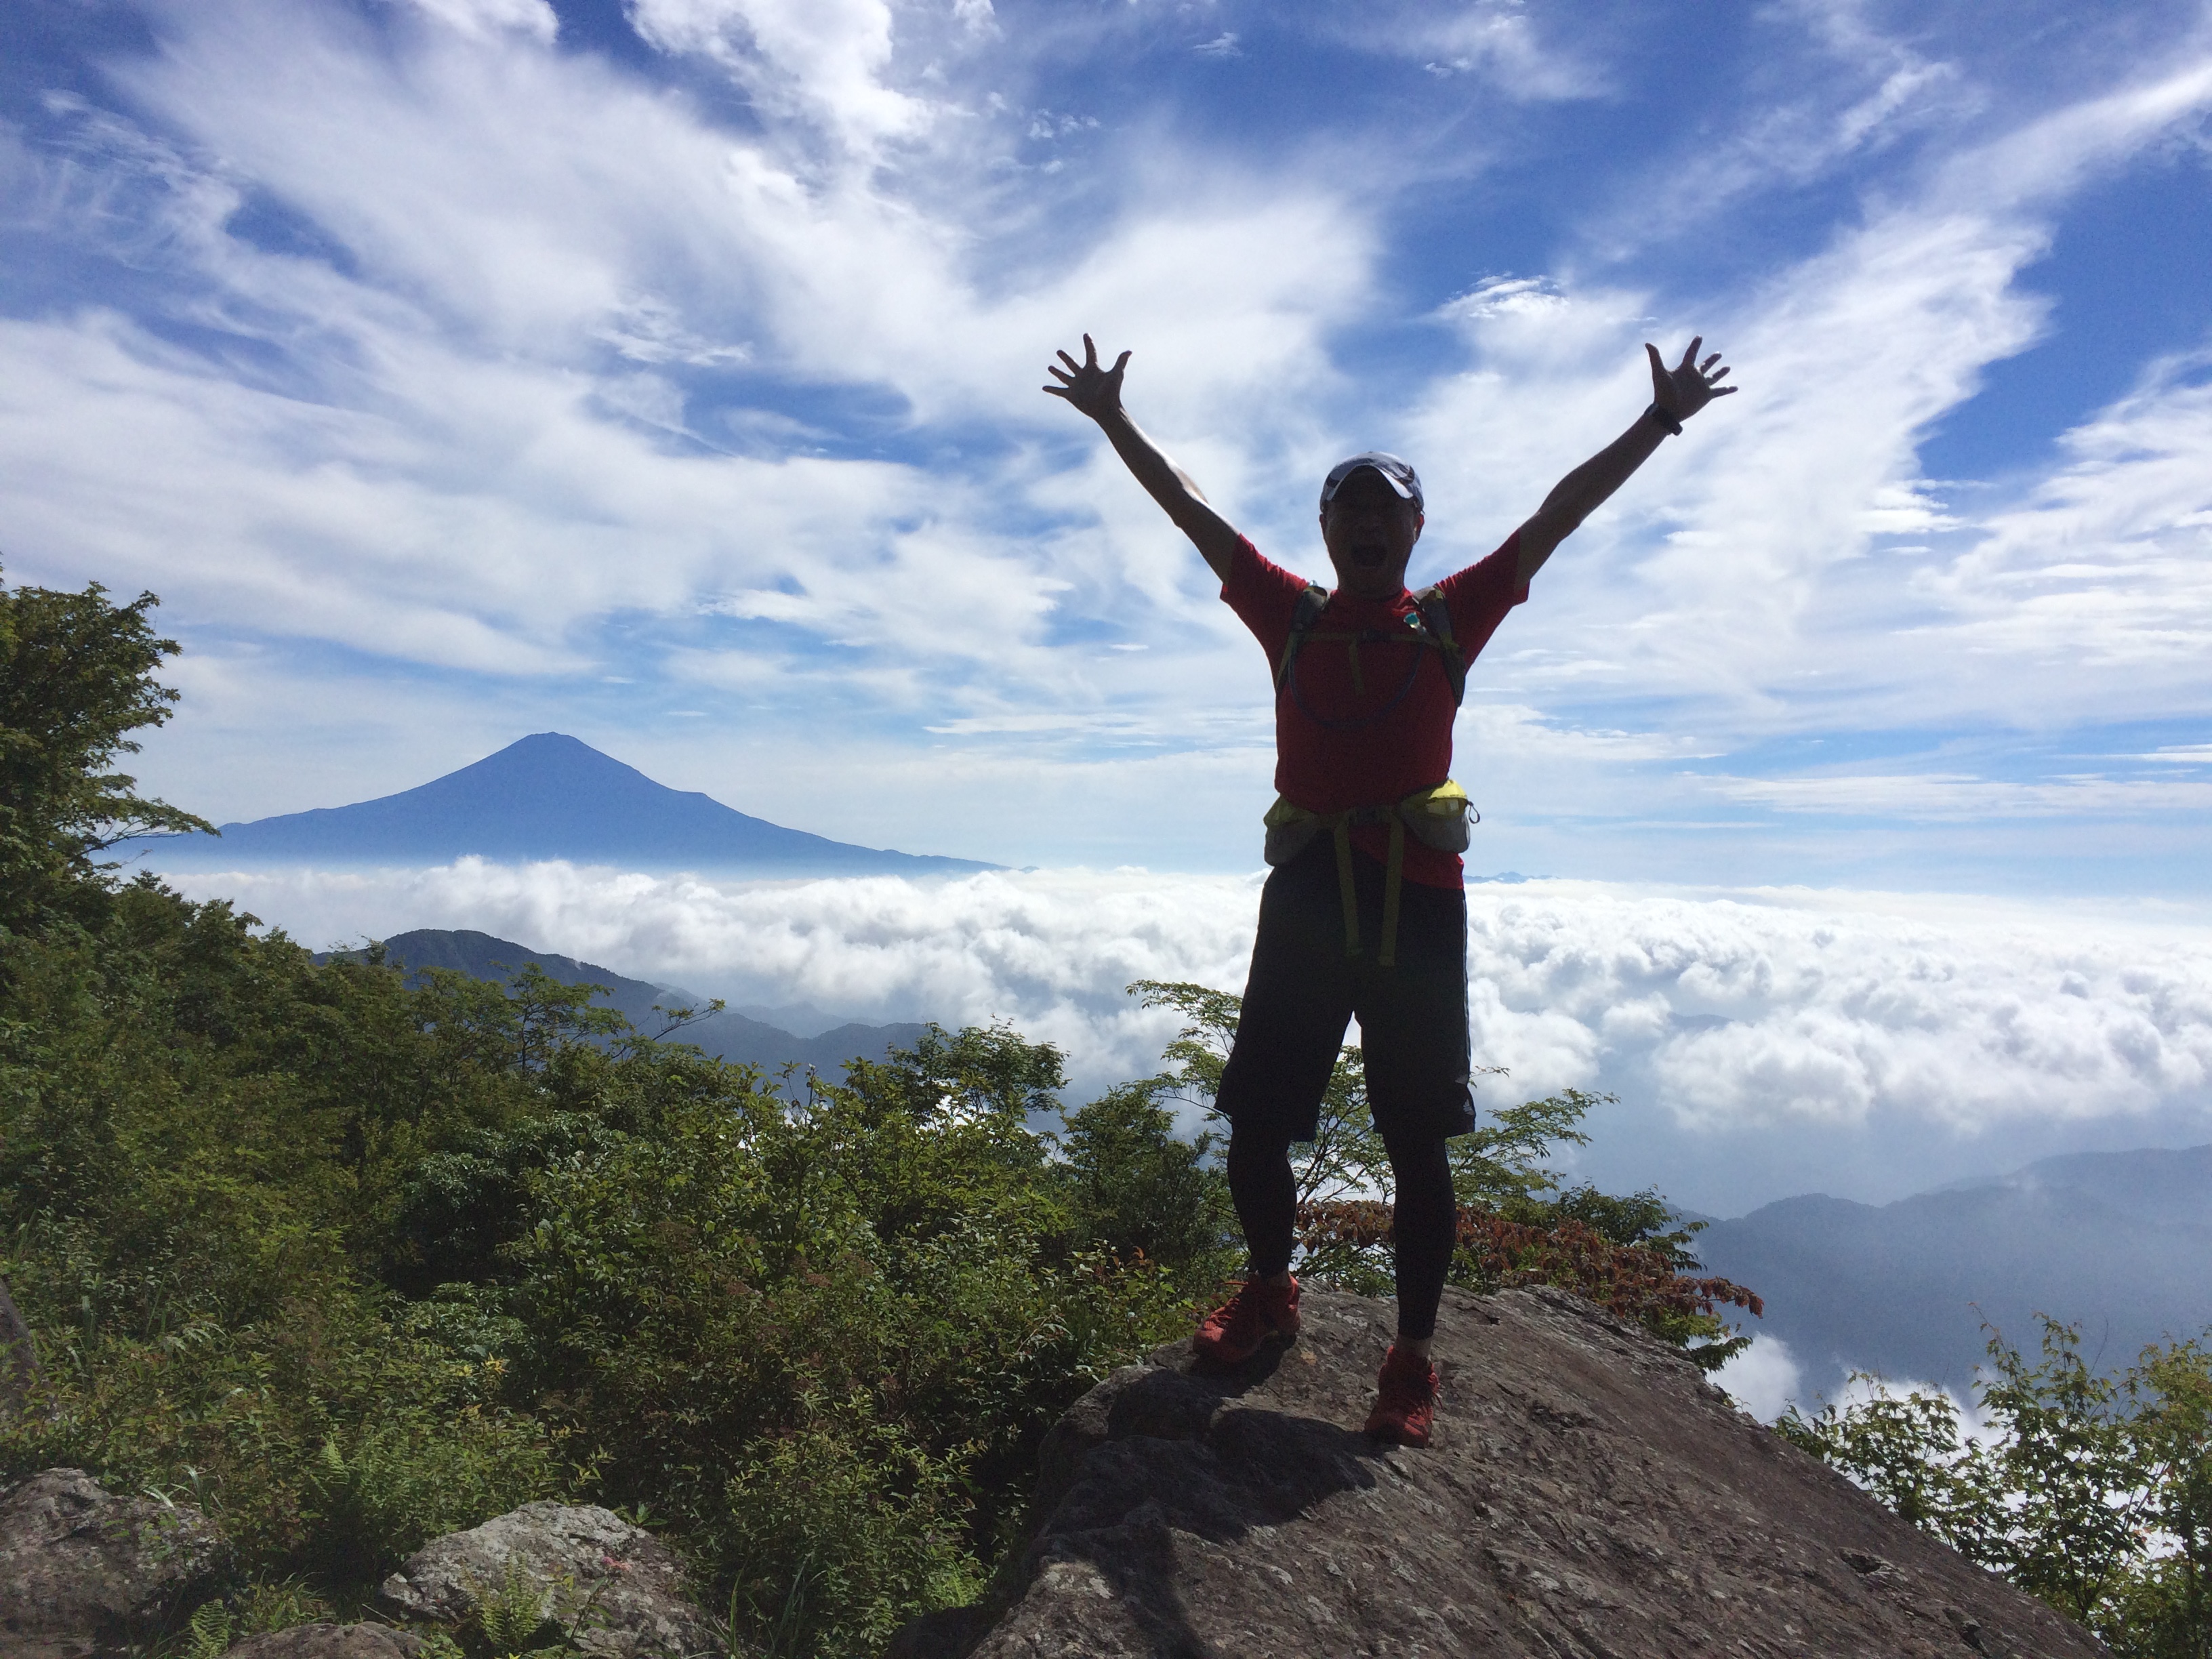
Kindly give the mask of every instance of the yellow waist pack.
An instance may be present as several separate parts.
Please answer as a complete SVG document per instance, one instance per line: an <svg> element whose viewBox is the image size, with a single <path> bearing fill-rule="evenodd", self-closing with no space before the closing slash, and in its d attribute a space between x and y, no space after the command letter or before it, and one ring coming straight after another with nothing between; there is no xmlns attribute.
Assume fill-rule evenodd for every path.
<svg viewBox="0 0 2212 1659"><path fill-rule="evenodd" d="M1279 795L1265 816L1265 860L1270 866L1285 865L1301 854L1324 830L1333 834L1346 930L1347 956L1357 957L1361 951L1349 832L1354 827L1388 826L1389 834L1382 931L1376 962L1382 967L1395 966L1395 946L1401 897L1404 842L1407 834L1435 850L1458 854L1468 848L1471 825L1480 821L1463 788L1450 779L1391 803L1316 814Z"/></svg>

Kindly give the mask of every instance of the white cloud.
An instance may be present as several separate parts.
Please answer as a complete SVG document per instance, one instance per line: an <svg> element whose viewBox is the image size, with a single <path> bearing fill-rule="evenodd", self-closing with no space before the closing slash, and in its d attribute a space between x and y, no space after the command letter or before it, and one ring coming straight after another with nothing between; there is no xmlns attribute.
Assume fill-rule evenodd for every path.
<svg viewBox="0 0 2212 1659"><path fill-rule="evenodd" d="M161 231L181 305L245 347L287 354L282 379L240 373L234 354L186 352L137 321L98 312L9 324L0 431L27 490L11 541L17 564L158 586L176 614L252 617L263 627L410 660L506 674L573 672L592 659L580 631L622 608L680 617L701 605L780 621L794 631L787 658L827 639L878 653L878 693L962 717L970 700L1085 699L1087 677L1045 643L1048 617L1103 611L1161 642L1159 610L1188 611L1197 565L1105 466L1053 480L1033 452L957 466L779 454L817 442L804 428L750 424L747 455L720 454L674 369L744 363L770 374L868 387L928 419L988 417L1067 439L1073 416L1036 393L1039 363L1080 323L1144 343L1139 374L1155 419L1207 429L1255 392L1325 376L1321 331L1364 289L1370 232L1318 194L1217 179L1191 198L1139 206L1042 283L1004 292L988 263L969 269L970 231L855 176L808 181L765 140L716 131L680 100L614 78L595 58L490 50L439 31L377 52L326 13L209 5L175 14L167 52L123 73L216 167L102 118L87 142L141 181L136 234ZM815 72L878 63L884 9L682 6L671 3L653 24L669 40L731 34ZM270 197L342 245L352 265L264 252L226 228L248 194ZM1033 533L1029 495L1055 519L1106 501L1105 534ZM92 218L64 199L48 216L57 226ZM916 678L927 659L951 665L952 683ZM1141 545L1101 556L1129 526Z"/></svg>
<svg viewBox="0 0 2212 1659"><path fill-rule="evenodd" d="M1903 128L1927 121L1939 113L1956 114L1976 110L1983 100L1955 63L1927 58L1906 35L1885 33L1868 15L1875 8L1848 0L1798 0L1774 10L1802 26L1810 40L1847 73L1825 84L1803 76L1800 84L1806 96L1760 125L1745 150L1763 152L1765 164L1806 179L1861 148L1894 141Z"/></svg>
<svg viewBox="0 0 2212 1659"><path fill-rule="evenodd" d="M1794 191L1838 178L1917 137L1958 141L1996 97L1960 64L1929 58L1919 49L1938 32L1887 34L1868 15L1874 8L1854 0L1785 0L1753 13L1750 60L1731 88L1732 120L1696 122L1686 143L1655 145L1588 228L1592 241L1618 253L1676 238L1727 235L1747 202L1779 186Z"/></svg>
<svg viewBox="0 0 2212 1659"><path fill-rule="evenodd" d="M1809 1409L1813 1403L1805 1397L1802 1373L1787 1344L1778 1338L1755 1334L1750 1346L1714 1371L1711 1379L1739 1407L1762 1422L1771 1424L1791 1404Z"/></svg>
<svg viewBox="0 0 2212 1659"><path fill-rule="evenodd" d="M1856 774L1767 779L1716 777L1707 786L1728 799L1761 803L1786 811L1911 821L1984 822L1997 818L2079 817L2147 817L2171 813L2202 813L2212 808L2212 783L2164 778L2135 779L2085 776L2027 782L1987 779L1967 775L1928 773L1896 775Z"/></svg>
<svg viewBox="0 0 2212 1659"><path fill-rule="evenodd" d="M669 456L635 433L591 417L574 384L552 370L468 362L418 345L419 399L404 411L330 407L219 377L116 316L94 314L61 323L0 323L0 344L14 368L0 396L0 437L21 469L15 532L25 565L88 568L114 586L155 586L184 614L249 618L265 630L333 640L377 654L512 674L574 670L583 662L568 634L582 620L624 605L675 610L701 585L757 569L769 576L797 555L854 560L880 544L886 518L919 504L921 480L880 465L726 459L709 467ZM908 617L951 605L927 574L901 581L895 565L888 581ZM487 490L457 477L463 455L507 487ZM974 622L1002 641L1004 614L984 613ZM1001 605L1023 606L1018 582L998 589Z"/></svg>
<svg viewBox="0 0 2212 1659"><path fill-rule="evenodd" d="M345 873L295 871L194 876L180 883L190 892L234 896L240 905L317 945L428 927L469 927L739 1003L803 1002L876 1019L932 1018L952 1025L1009 1019L1032 1038L1060 1043L1086 1086L1151 1073L1176 1024L1170 1016L1139 1010L1121 988L1136 978L1191 978L1221 985L1240 984L1256 903L1255 879L1158 877L1146 872L1044 872L919 883L889 878L747 885L638 875L550 864L507 867L472 860L426 871Z"/></svg>
<svg viewBox="0 0 2212 1659"><path fill-rule="evenodd" d="M1419 61L1429 73L1441 76L1468 75L1481 77L1487 90L1519 100L1558 100L1595 96L1607 88L1607 78L1591 62L1559 40L1542 40L1528 11L1518 0L1480 0L1454 9L1418 5L1394 15L1369 12L1363 16L1358 40L1364 49L1389 51Z"/></svg>
<svg viewBox="0 0 2212 1659"><path fill-rule="evenodd" d="M893 56L893 12L885 0L633 0L627 12L639 34L663 52L705 53L724 66L748 89L771 105L793 104L830 130L849 149L866 155L883 142L916 135L927 125L932 113L926 103L886 85L883 78ZM972 9L961 20L973 28L980 20ZM980 19L991 15L987 3Z"/></svg>
<svg viewBox="0 0 2212 1659"><path fill-rule="evenodd" d="M2205 655L2212 509L2201 465L2211 408L2201 357L2156 365L2138 392L2065 438L2063 471L2023 485L2020 507L1966 514L1920 473L1917 447L1936 422L1977 394L1988 366L2037 343L2049 325L2047 303L2019 280L2047 247L2057 202L2212 107L2212 66L2185 60L2160 79L2091 98L1953 156L1915 188L1870 203L1864 223L1840 230L1827 246L1704 314L1653 319L1650 297L1556 275L1488 280L1443 313L1466 342L1468 368L1431 382L1411 425L1431 499L1430 538L1473 554L1533 508L1547 485L1625 422L1649 386L1639 346L1648 337L1672 355L1700 331L1736 365L1742 392L1705 412L1569 544L1537 581L1543 604L1517 622L1508 685L1542 690L1552 708L1631 694L1662 698L1726 732L2116 718L2145 707L2147 668L2162 713L2212 704ZM1946 550L1878 551L1879 539L1948 537ZM1556 660L1578 664L1577 684L1551 669Z"/></svg>
<svg viewBox="0 0 2212 1659"><path fill-rule="evenodd" d="M2117 87L2057 106L1984 146L1967 149L1946 160L1939 175L1937 198L1956 211L2003 211L2047 204L2076 189L2096 173L2123 161L2162 134L2186 132L2212 103L2212 58L2201 27L2195 38L2179 43L2175 52L2133 68Z"/></svg>
<svg viewBox="0 0 2212 1659"><path fill-rule="evenodd" d="M1263 149L1097 97L1085 52L1182 53L1232 15L1145 45L1149 10L1004 28L983 1L641 0L637 27L689 64L666 76L546 45L551 15L534 0L420 0L434 20L386 33L311 3L207 0L158 13L156 49L112 63L112 110L81 101L63 139L4 139L11 214L99 274L141 271L160 297L112 310L60 304L0 326L0 450L11 481L10 574L157 590L195 649L221 626L451 673L472 730L487 697L635 678L721 716L769 702L851 757L889 732L969 746L915 752L913 769L1000 792L980 805L921 777L937 842L1013 858L1116 856L1091 847L1016 850L967 839L1037 775L1073 819L1151 823L1162 750L1194 753L1173 831L1237 819L1267 711L1253 653L1182 541L1078 419L1037 393L1037 368L1080 327L1135 347L1132 405L1274 556L1313 565L1310 480L1356 438L1419 452L1434 504L1426 574L1484 551L1644 400L1639 342L1706 326L1741 362L1745 392L1704 416L1564 551L1485 662L1462 750L1510 763L1528 817L1642 816L1704 787L1642 763L1731 750L1779 729L2184 714L2207 705L2202 361L2178 357L2069 440L2058 471L1990 508L1919 476L1916 441L2050 322L2022 282L2067 194L2188 125L2211 94L2194 46L2054 112L1980 119L1967 70L1870 27L1865 8L1802 7L1820 62L1787 56L1807 94L1770 131L1759 100L1713 111L1714 143L1802 179L1950 122L1954 149L1881 176L1813 254L1759 266L1708 316L1653 318L1654 294L1577 271L1571 228L1555 271L1481 281L1437 314L1459 343L1359 385L1347 336L1391 320L1436 272L1392 244L1390 177L1432 190L1405 139L1317 118L1310 145ZM1372 66L1423 84L1414 62L1467 67L1469 99L1600 95L1637 67L1527 7L1486 3L1370 19L1271 20L1270 52L1358 27L1413 60ZM1905 816L2197 811L2196 797L2122 777L1990 781L1946 764L1942 777L1870 780ZM1749 779L1721 796L1803 817L1867 803L1869 781ZM787 799L835 768L823 754L771 775L750 720L698 739ZM1048 182L1020 135L1043 128L1083 173ZM1681 232L1638 194L1644 249ZM1558 210L1587 228L1599 204L1578 183ZM747 93L728 108L698 65L720 64ZM273 723L292 705L276 674L260 683ZM1610 265L1661 279L1674 257ZM1518 161L1482 148L1458 174Z"/></svg>
<svg viewBox="0 0 2212 1659"><path fill-rule="evenodd" d="M2063 465L2015 507L1989 517L1970 550L1926 578L1926 589L1954 611L1947 644L1982 659L2008 657L2051 672L2057 695L2078 708L2085 695L2110 699L2122 679L2132 695L2203 708L2208 690L2203 672L2212 639L2212 482L2203 459L2212 449L2212 352L2197 352L2152 363L2136 389L2062 438Z"/></svg>
<svg viewBox="0 0 2212 1659"><path fill-rule="evenodd" d="M469 37L482 40L508 30L531 36L543 44L552 44L557 33L557 18L548 0L413 0L423 12Z"/></svg>
<svg viewBox="0 0 2212 1659"><path fill-rule="evenodd" d="M1996 1136L2024 1125L2127 1120L2160 1108L2212 1113L2212 945L2202 931L2090 912L1836 893L1749 891L1723 896L1552 881L1469 889L1474 1036L1481 1060L1510 1067L1515 1098L1571 1086L1620 1091L1692 1137L1753 1130L1851 1129L1899 1117L1961 1138ZM1152 1070L1170 1024L1132 1008L1121 988L1139 976L1241 987L1256 910L1258 878L1060 871L918 884L888 878L744 885L541 865L516 868L471 861L437 869L368 874L289 872L191 876L186 891L227 896L314 945L426 926L470 927L739 1002L803 1001L878 1018L930 1017L951 1024L1004 1019L1065 1048L1085 1088Z"/></svg>
<svg viewBox="0 0 2212 1659"><path fill-rule="evenodd" d="M1626 1083L1685 1125L1716 1130L1762 1124L1861 1125L1889 1113L1980 1136L2008 1121L2128 1115L2178 1101L2212 1106L2212 946L2187 931L2171 934L1990 907L1973 918L1915 921L1916 902L1896 899L1893 912L1838 913L1827 895L1796 901L1759 894L1707 902L1567 882L1475 891L1472 967L1485 997L1477 1030L1524 1085ZM1668 1026L1607 1030L1607 1016L1658 999Z"/></svg>

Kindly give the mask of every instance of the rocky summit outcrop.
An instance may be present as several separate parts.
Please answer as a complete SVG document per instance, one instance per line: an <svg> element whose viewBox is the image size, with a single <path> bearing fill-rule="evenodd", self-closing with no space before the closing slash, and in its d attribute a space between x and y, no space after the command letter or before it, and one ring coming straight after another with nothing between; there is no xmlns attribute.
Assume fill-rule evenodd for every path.
<svg viewBox="0 0 2212 1659"><path fill-rule="evenodd" d="M1310 1292L1300 1340L1231 1375L1202 1374L1181 1343L1112 1375L1068 1412L1044 1447L1033 1538L982 1608L933 1616L902 1631L890 1651L900 1659L1342 1659L1342 1656L1592 1656L1592 1659L1771 1655L2086 1659L2106 1650L2080 1628L1900 1521L1838 1475L1740 1413L1680 1355L1572 1296L1538 1288L1485 1297L1448 1291L1436 1345L1443 1385L1436 1442L1424 1451L1378 1447L1359 1432L1393 1323L1389 1303Z"/></svg>
<svg viewBox="0 0 2212 1659"><path fill-rule="evenodd" d="M378 1611L388 1617L410 1622L459 1625L488 1596L502 1593L510 1574L538 1593L545 1615L568 1628L577 1648L605 1659L694 1659L723 1654L726 1646L712 1622L685 1597L682 1565L665 1544L602 1507L531 1503L471 1529L435 1539L408 1559L378 1590Z"/></svg>
<svg viewBox="0 0 2212 1659"><path fill-rule="evenodd" d="M222 1563L222 1544L215 1528L195 1507L112 1495L81 1469L44 1470L0 1493L0 1652L11 1659L68 1659L117 1650L154 1632L213 1580Z"/></svg>

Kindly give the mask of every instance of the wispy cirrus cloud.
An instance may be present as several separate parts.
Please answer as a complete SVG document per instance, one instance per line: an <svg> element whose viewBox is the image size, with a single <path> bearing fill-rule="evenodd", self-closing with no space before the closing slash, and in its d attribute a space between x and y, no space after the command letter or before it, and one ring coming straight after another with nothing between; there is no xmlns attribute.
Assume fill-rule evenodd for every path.
<svg viewBox="0 0 2212 1659"><path fill-rule="evenodd" d="M2112 817L2203 811L2212 808L2212 784L2170 777L2131 778L2087 775L2024 782L1947 772L1899 774L1853 773L1771 779L1715 777L1710 784L1729 799L1759 801L1786 811L1912 821L1978 822L2002 817Z"/></svg>
<svg viewBox="0 0 2212 1659"><path fill-rule="evenodd" d="M1990 366L2037 343L2049 328L2049 302L2020 281L2050 244L2049 203L2212 107L2212 69L2201 63L2057 113L1950 157L1908 196L1761 284L1707 327L1744 371L1745 393L1700 418L1696 446L1659 456L1664 486L1639 480L1546 572L1543 618L1520 624L1507 672L1553 705L1631 696L1668 699L1737 732L1903 724L1930 731L1990 718L2043 721L2145 705L2145 659L2168 661L2155 693L2166 712L2204 704L2212 684L2193 669L2206 501L2188 457L2202 439L2202 358L2191 354L2150 367L2142 389L2062 439L2063 469L2010 482L2019 504L1960 510L1954 486L1923 478L1917 453L1923 434L1976 394ZM1634 397L1637 343L1655 334L1678 346L1687 325L1654 323L1646 295L1563 280L1486 283L1445 312L1473 358L1467 372L1436 381L1413 428L1421 447L1447 454L1431 495L1470 504L1479 522L1509 523L1519 481L1561 471L1583 433Z"/></svg>
<svg viewBox="0 0 2212 1659"><path fill-rule="evenodd" d="M558 33L558 19L554 9L546 0L413 0L422 11L445 25L474 39L484 39L505 31L515 31L550 46Z"/></svg>
<svg viewBox="0 0 2212 1659"><path fill-rule="evenodd" d="M78 89L10 112L5 234L18 240L0 317L0 435L17 489L7 556L17 578L155 586L194 647L269 669L270 732L180 725L147 763L179 796L285 747L280 687L307 658L444 694L460 732L496 706L527 728L592 726L620 694L641 743L681 710L753 809L815 789L824 745L967 780L1084 776L1095 811L1032 815L1027 860L1094 855L1099 841L1233 863L1247 819L1248 754L1267 720L1255 654L1186 547L1080 422L1036 390L1043 358L1083 328L1133 348L1132 405L1273 555L1316 568L1311 480L1343 452L1379 442L1414 453L1431 486L1423 576L1483 553L1644 399L1640 342L1705 330L1738 361L1745 393L1703 417L1564 550L1483 662L1462 741L1525 823L1837 811L1782 739L1848 730L1913 734L2185 717L2205 704L2188 457L2199 444L2201 339L2172 343L2132 395L2060 434L2027 434L2002 477L1929 479L1920 451L2004 363L2065 326L2062 301L2032 281L2071 208L2142 155L2194 141L2212 84L2203 28L2159 0L2116 29L2072 18L2017 51L1962 14L1902 26L1883 6L1787 7L1689 35L1645 8L1595 9L1569 34L1549 13L1506 3L1395 11L1352 27L1324 9L1224 3L1178 34L1147 9L650 0L619 27L520 0L427 0L410 7L149 5L149 40L68 64ZM421 781L418 737L357 699L364 793ZM1154 785L1176 757L1201 757L1190 799L1163 838ZM2120 780L2099 811L2171 813L2184 797ZM989 813L932 793L940 845ZM2017 785L2084 800L2081 765ZM1923 800L1970 775L1928 761ZM1553 868L1592 843L1553 840Z"/></svg>
<svg viewBox="0 0 2212 1659"><path fill-rule="evenodd" d="M2154 362L2131 393L2062 437L2059 470L2036 483L2021 502L1987 518L1972 547L1927 578L1928 588L1960 617L1954 635L1960 647L1983 656L2003 653L2064 670L2065 696L2076 700L2092 685L2110 696L2112 678L2124 674L2137 690L2196 701L2203 693L2200 670L2212 645L2212 482L2202 461L2212 445L2212 351L2197 351Z"/></svg>
<svg viewBox="0 0 2212 1659"><path fill-rule="evenodd" d="M927 103L884 83L884 74L893 56L893 9L882 0L636 0L627 15L645 40L665 52L702 52L727 70L750 94L772 108L785 107L828 129L844 149L865 158L886 142L920 134L933 115Z"/></svg>

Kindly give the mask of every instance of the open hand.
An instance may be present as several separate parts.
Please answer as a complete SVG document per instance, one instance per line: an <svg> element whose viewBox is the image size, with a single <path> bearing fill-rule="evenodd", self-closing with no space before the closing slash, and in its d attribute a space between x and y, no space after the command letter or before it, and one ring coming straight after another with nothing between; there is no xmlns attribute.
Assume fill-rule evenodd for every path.
<svg viewBox="0 0 2212 1659"><path fill-rule="evenodd" d="M1739 387L1720 383L1731 371L1720 362L1721 353L1714 352L1698 362L1696 356L1702 343L1702 337L1693 337L1678 366L1668 370L1656 348L1646 343L1653 378L1653 402L1662 412L1680 422L1696 413L1712 399L1735 392Z"/></svg>
<svg viewBox="0 0 2212 1659"><path fill-rule="evenodd" d="M1103 421L1120 410L1123 371L1132 354L1123 350L1110 369L1101 368L1092 337L1083 336L1086 360L1079 365L1065 349L1056 355L1066 368L1048 363L1047 371L1060 383L1042 387L1047 393L1062 398L1094 420Z"/></svg>

